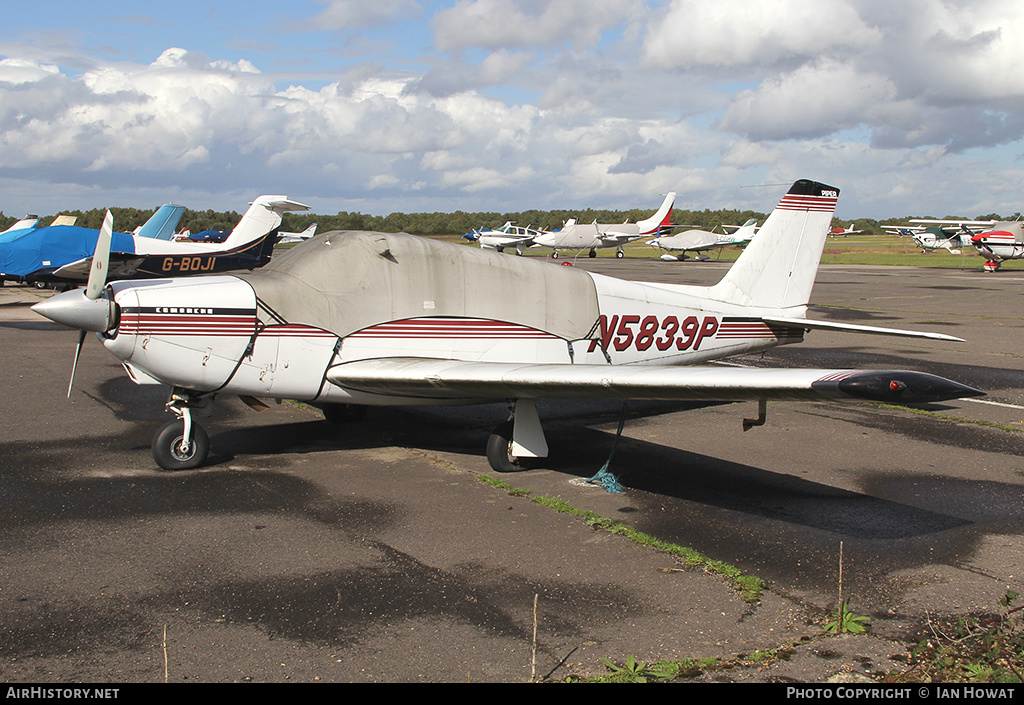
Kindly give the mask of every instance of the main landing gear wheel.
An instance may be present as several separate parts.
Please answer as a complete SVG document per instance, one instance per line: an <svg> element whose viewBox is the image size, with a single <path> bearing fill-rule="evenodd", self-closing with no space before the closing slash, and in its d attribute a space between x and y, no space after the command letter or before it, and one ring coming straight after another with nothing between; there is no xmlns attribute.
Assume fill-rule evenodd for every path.
<svg viewBox="0 0 1024 705"><path fill-rule="evenodd" d="M522 459L512 454L512 444L514 421L510 420L498 425L488 439L486 453L488 461L492 469L500 473L516 472L526 469L522 464Z"/></svg>
<svg viewBox="0 0 1024 705"><path fill-rule="evenodd" d="M624 256L624 251L620 250L617 250L615 254L616 258L623 258Z"/></svg>
<svg viewBox="0 0 1024 705"><path fill-rule="evenodd" d="M589 259L590 258L596 258L597 254L595 250L591 249L588 254Z"/></svg>
<svg viewBox="0 0 1024 705"><path fill-rule="evenodd" d="M172 471L197 468L202 465L207 459L209 452L209 439L205 430L197 424L191 424L191 438L187 448L183 448L184 426L182 420L175 420L166 424L158 431L154 437L151 448L154 459L161 469Z"/></svg>

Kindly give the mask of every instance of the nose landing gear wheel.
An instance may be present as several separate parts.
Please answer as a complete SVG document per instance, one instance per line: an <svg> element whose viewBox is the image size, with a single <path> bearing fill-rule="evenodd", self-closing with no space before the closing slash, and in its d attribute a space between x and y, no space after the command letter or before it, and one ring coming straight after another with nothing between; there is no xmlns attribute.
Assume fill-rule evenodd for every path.
<svg viewBox="0 0 1024 705"><path fill-rule="evenodd" d="M207 459L209 452L209 442L208 435L202 427L196 424L191 425L191 438L187 448L183 449L184 426L181 420L174 420L165 425L155 434L151 447L152 455L158 466L165 470L173 471L196 468L202 465Z"/></svg>

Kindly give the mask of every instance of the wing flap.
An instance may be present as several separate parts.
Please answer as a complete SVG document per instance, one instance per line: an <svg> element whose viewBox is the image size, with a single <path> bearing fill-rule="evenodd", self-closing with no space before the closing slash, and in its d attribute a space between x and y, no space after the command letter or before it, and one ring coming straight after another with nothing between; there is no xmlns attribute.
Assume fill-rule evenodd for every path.
<svg viewBox="0 0 1024 705"><path fill-rule="evenodd" d="M734 401L763 399L782 400L864 399L897 403L923 403L983 394L979 391L933 375L908 371L876 371L698 366L656 366L492 363L418 358L379 358L344 363L329 370L327 380L344 389L372 394L440 399L489 400L520 398L581 398Z"/></svg>

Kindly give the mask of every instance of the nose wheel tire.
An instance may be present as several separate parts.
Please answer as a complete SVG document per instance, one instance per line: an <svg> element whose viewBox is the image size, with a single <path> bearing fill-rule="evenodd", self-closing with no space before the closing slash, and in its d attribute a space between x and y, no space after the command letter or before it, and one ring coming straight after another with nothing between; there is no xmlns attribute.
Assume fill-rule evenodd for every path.
<svg viewBox="0 0 1024 705"><path fill-rule="evenodd" d="M191 440L187 449L182 449L183 431L183 423L179 419L166 424L155 434L151 447L153 457L159 467L165 470L173 471L196 468L205 463L209 453L209 437L202 427L196 424L192 424L191 431Z"/></svg>
<svg viewBox="0 0 1024 705"><path fill-rule="evenodd" d="M512 454L512 443L514 422L510 420L498 425L488 439L486 453L489 464L494 471L504 473L521 471L525 469L522 463L522 459Z"/></svg>

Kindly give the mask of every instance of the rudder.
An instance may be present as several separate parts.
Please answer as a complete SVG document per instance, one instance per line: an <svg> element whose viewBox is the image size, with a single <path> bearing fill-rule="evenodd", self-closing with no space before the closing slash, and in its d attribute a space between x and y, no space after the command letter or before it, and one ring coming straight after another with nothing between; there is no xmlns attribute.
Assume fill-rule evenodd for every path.
<svg viewBox="0 0 1024 705"><path fill-rule="evenodd" d="M712 299L747 306L780 309L806 306L809 300L821 254L828 233L839 192L837 188L809 180L800 180L795 182L723 279L708 291Z"/></svg>

